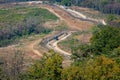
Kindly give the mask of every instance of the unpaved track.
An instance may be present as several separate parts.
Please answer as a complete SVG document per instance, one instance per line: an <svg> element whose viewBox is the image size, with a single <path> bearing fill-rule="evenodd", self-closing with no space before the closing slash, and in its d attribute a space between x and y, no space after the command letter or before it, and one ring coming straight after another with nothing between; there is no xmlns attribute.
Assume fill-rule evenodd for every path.
<svg viewBox="0 0 120 80"><path fill-rule="evenodd" d="M47 43L47 47L54 50L54 51L58 52L62 55L66 56L70 56L71 54L67 52L66 53L63 49L62 51L58 46L58 43L64 40L71 35L70 31L67 35L64 35L64 37L60 38L58 41L50 42Z"/></svg>
<svg viewBox="0 0 120 80"><path fill-rule="evenodd" d="M38 4L38 7L40 7L44 8L48 10L60 18L60 20L64 20L65 23L71 28L75 30L89 30L94 24L90 22L86 21L83 21L76 19L70 15L65 11L64 10L57 7L48 5L44 5L40 6ZM35 50L35 45L39 44L40 40L39 38L38 40L34 41L27 45L26 45L25 49L32 51L32 52L40 57L43 55L36 49ZM59 51L60 51L60 50L57 46L55 49ZM56 47L57 45L58 41L57 43L56 41Z"/></svg>
<svg viewBox="0 0 120 80"><path fill-rule="evenodd" d="M69 27L75 30L89 30L94 24L90 22L86 21L83 21L76 19L70 15L65 11L62 9L58 7L47 5L43 5L41 6L41 5L37 7L39 7L44 8L48 10L52 13L56 15L58 18L59 16L59 19L64 21ZM30 43L32 44L27 45L26 48L30 50L35 54L41 57L42 55L36 48L35 50L35 45L39 44L40 40L36 40L36 41ZM70 55L69 53L62 50L57 46L57 43L61 41L60 39L60 41L56 41L53 45L57 47L54 48L54 50L64 54L65 53L69 55L70 57L71 53ZM69 36L65 36L64 39L65 39Z"/></svg>
<svg viewBox="0 0 120 80"><path fill-rule="evenodd" d="M43 5L38 7L44 8L48 10L57 16L62 20L64 20L65 23L71 28L75 30L89 30L94 24L92 22L79 20L75 18L69 14L64 10L58 7L54 6L47 5Z"/></svg>
<svg viewBox="0 0 120 80"><path fill-rule="evenodd" d="M36 46L40 43L41 39L35 41L29 45L27 45L28 49L32 50L34 54L39 55L37 56L42 57L42 55L36 48L35 50L35 46Z"/></svg>
<svg viewBox="0 0 120 80"><path fill-rule="evenodd" d="M58 18L59 16L59 19L64 21L69 27L75 30L89 30L94 24L90 22L86 21L82 21L77 19L73 17L64 10L58 7L49 5L37 5L38 7L47 9L48 10L52 13L56 15ZM36 41L30 43L32 44L27 45L26 48L30 50L36 54L37 55L41 57L42 55L36 48L35 50L35 45L39 44L40 40L36 40ZM57 45L57 43L60 41L56 41L54 44L54 46L56 46L54 49L54 50L65 53L65 52L61 50ZM66 52L68 55L69 53ZM66 36L65 40L67 38Z"/></svg>
<svg viewBox="0 0 120 80"><path fill-rule="evenodd" d="M52 49L62 55L64 60L63 59L62 65L63 63L63 67L71 66L70 65L72 61L71 58L71 54L70 53L65 51L58 47L58 43L64 40L68 37L71 36L72 33L70 32L68 32L67 35L64 34L60 36L62 37L58 38L60 39L56 41L56 40L51 41L46 44L46 46L50 49Z"/></svg>

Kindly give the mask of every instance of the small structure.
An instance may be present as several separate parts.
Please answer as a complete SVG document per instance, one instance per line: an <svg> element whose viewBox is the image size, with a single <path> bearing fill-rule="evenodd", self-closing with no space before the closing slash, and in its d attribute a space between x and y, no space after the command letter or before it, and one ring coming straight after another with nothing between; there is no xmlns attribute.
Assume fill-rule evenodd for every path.
<svg viewBox="0 0 120 80"><path fill-rule="evenodd" d="M68 34L68 31L63 31L61 32L60 32L54 36L52 37L44 38L42 41L42 43L46 44L51 41L54 40L59 40L59 37L64 34Z"/></svg>

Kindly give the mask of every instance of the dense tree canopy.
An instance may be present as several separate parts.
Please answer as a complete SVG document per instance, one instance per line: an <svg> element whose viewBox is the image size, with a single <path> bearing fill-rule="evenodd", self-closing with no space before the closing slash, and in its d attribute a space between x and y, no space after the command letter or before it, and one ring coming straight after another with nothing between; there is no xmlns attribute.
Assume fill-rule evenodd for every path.
<svg viewBox="0 0 120 80"><path fill-rule="evenodd" d="M67 6L74 5L85 7L92 8L100 11L106 13L119 14L120 14L120 1L118 0L61 0L61 2L62 4Z"/></svg>
<svg viewBox="0 0 120 80"><path fill-rule="evenodd" d="M62 57L56 53L54 52L49 52L51 53L50 56L44 56L42 60L35 62L35 64L29 68L27 74L25 74L29 77L25 80L36 80L34 79L40 80L38 79L47 80L60 80L61 73L62 69Z"/></svg>
<svg viewBox="0 0 120 80"><path fill-rule="evenodd" d="M55 2L59 2L63 5L70 6L71 5L75 5L85 7L92 8L100 11L106 13L119 14L120 16L120 0L47 0L45 1L49 1L53 3ZM38 0L0 0L0 3L14 2L25 1L40 1ZM41 0L43 1L45 0Z"/></svg>
<svg viewBox="0 0 120 80"><path fill-rule="evenodd" d="M119 75L120 77L120 69L118 64L113 60L109 58L103 57L105 56L99 56L101 57L97 57L96 59L90 59L86 62L82 61L84 62L78 66L72 66L68 68L63 70L62 73L62 80L118 80L120 79Z"/></svg>
<svg viewBox="0 0 120 80"><path fill-rule="evenodd" d="M107 26L103 28L104 29L98 32L94 35L93 36L91 40L91 44L93 48L93 52L98 53L106 53L113 50L115 48L119 47L120 45L120 29L119 28L109 27Z"/></svg>

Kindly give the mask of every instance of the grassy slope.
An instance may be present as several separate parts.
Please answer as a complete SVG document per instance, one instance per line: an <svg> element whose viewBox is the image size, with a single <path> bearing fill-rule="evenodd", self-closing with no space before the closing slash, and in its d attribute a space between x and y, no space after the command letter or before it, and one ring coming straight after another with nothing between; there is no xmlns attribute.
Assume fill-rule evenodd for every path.
<svg viewBox="0 0 120 80"><path fill-rule="evenodd" d="M39 19L43 19L43 21L54 20L56 20L58 18L45 9L38 8L26 7L14 7L16 8L4 9L0 9L0 24L4 24L1 26L5 27L4 23L5 24L9 24L13 25L17 23L21 22L25 19L31 17L33 18L33 19L37 17Z"/></svg>
<svg viewBox="0 0 120 80"><path fill-rule="evenodd" d="M16 6L11 8L5 9L0 9L0 30L4 32L4 30L10 30L12 31L10 31L8 32L12 32L16 30L15 29L18 28L19 26L17 25L23 26L24 24L24 27L29 26L33 25L32 24L32 23L36 25L37 26L39 26L43 23L47 21L54 20L54 21L58 19L58 18L47 10L45 9L33 7L20 7ZM2 44L5 45L10 43L16 40L16 38L18 38L28 35L27 33L26 35L27 31L27 30L22 32L25 32L21 35L23 36L16 35L13 37L9 39L5 38L3 41L2 38L4 36L0 36L0 44L2 47ZM39 27L37 28L41 30L41 28ZM14 29L13 31L12 28L13 29ZM44 31L43 32L44 34Z"/></svg>
<svg viewBox="0 0 120 80"><path fill-rule="evenodd" d="M72 48L81 44L80 40L79 40L75 37L79 37L77 36L81 34L82 33L77 33L79 32L72 34L73 35L68 38L69 39L64 40L58 44L59 47L64 50L71 53Z"/></svg>

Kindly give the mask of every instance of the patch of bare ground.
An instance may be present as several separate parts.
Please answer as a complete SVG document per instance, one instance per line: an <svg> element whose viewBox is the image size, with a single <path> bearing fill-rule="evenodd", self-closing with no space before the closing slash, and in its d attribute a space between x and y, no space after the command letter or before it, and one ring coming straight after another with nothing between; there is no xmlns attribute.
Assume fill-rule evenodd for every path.
<svg viewBox="0 0 120 80"><path fill-rule="evenodd" d="M71 29L76 30L87 30L91 29L91 26L92 28L94 24L90 22L86 21L83 21L79 19L77 19L73 17L65 11L62 9L57 7L46 5L42 6L39 6L46 9L47 9L51 12L57 16L67 24Z"/></svg>
<svg viewBox="0 0 120 80"><path fill-rule="evenodd" d="M54 28L57 26L61 25L63 22L60 20L56 20L58 21L49 21L42 25L44 26L44 27L53 29Z"/></svg>
<svg viewBox="0 0 120 80"><path fill-rule="evenodd" d="M90 33L88 34L82 34L74 37L77 39L80 41L82 42L80 43L90 43L90 39L92 36L92 34Z"/></svg>
<svg viewBox="0 0 120 80"><path fill-rule="evenodd" d="M14 53L15 53L16 50L19 50L24 53L25 60L35 60L40 59L44 53L44 49L43 51L40 47L39 49L39 43L44 36L45 35L31 35L31 36L21 39L17 42L19 43L14 45L10 45L7 47L1 47L0 50L0 57L5 57L3 58L8 57ZM29 62L31 61L27 61Z"/></svg>
<svg viewBox="0 0 120 80"><path fill-rule="evenodd" d="M58 32L52 32L51 34L45 35L33 35L29 37L25 38L19 40L18 44L12 45L10 45L6 47L1 47L0 50L0 57L8 58L9 57L14 53L15 53L16 50L19 50L24 53L24 57L27 64L28 62L28 64L35 60L37 60L41 58L44 54L45 53L47 53L47 50L40 46L40 41L41 43L42 38L47 37L49 37L57 33Z"/></svg>

